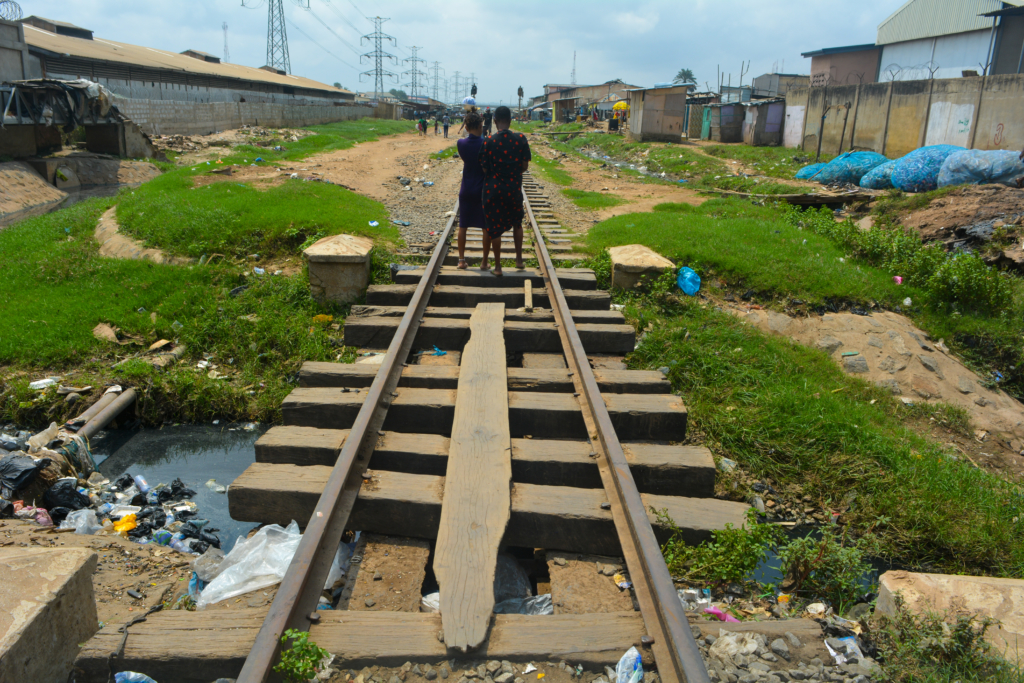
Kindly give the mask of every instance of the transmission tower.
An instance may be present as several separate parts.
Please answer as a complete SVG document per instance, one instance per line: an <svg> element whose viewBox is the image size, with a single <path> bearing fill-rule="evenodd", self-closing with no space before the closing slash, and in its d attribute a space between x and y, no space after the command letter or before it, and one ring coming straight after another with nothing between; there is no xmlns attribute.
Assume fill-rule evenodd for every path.
<svg viewBox="0 0 1024 683"><path fill-rule="evenodd" d="M228 25L225 21L222 26L224 35L224 49L223 51L224 55L223 60L226 64L230 62L230 55L228 43Z"/></svg>
<svg viewBox="0 0 1024 683"><path fill-rule="evenodd" d="M289 74L291 73L290 62L283 5L283 0L268 0L268 18L267 65L284 71Z"/></svg>
<svg viewBox="0 0 1024 683"><path fill-rule="evenodd" d="M372 42L374 50L361 56L361 64L365 60L373 60L374 69L360 74L360 76L373 76L375 80L374 98L375 102L383 91L384 78L388 77L398 81L397 75L384 69L384 61L390 58L396 65L398 61L394 55L384 52L383 48L384 42L388 41L397 46L396 38L385 34L381 30L382 23L390 19L378 17L373 18L367 17L368 20L374 23L375 29L373 33L362 36L361 41Z"/></svg>
<svg viewBox="0 0 1024 683"><path fill-rule="evenodd" d="M574 51L573 64L571 75L571 85L576 85L576 51Z"/></svg>
<svg viewBox="0 0 1024 683"><path fill-rule="evenodd" d="M417 64L422 63L426 64L426 61L417 56L418 50L423 47L412 46L408 47L411 53L410 57L404 60L404 63L411 63L411 69L402 73L408 75L411 82L404 84L410 88L410 96L418 96L419 76L426 78L427 74L418 70Z"/></svg>
<svg viewBox="0 0 1024 683"><path fill-rule="evenodd" d="M436 60L433 64L433 99L439 101L439 78L440 80L439 72L444 70L440 68L440 63ZM447 92L446 94L445 100L447 100Z"/></svg>
<svg viewBox="0 0 1024 683"><path fill-rule="evenodd" d="M452 88L453 96L451 99L455 105L461 104L460 76L460 72L456 70L451 80L453 81Z"/></svg>

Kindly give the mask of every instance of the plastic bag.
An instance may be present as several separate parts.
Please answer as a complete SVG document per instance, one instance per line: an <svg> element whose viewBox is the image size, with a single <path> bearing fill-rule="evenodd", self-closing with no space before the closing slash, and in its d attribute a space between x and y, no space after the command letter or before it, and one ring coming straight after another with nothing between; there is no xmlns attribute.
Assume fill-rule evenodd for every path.
<svg viewBox="0 0 1024 683"><path fill-rule="evenodd" d="M126 533L136 528L137 524L137 518L133 512L122 517L118 521L113 524L114 531L118 533Z"/></svg>
<svg viewBox="0 0 1024 683"><path fill-rule="evenodd" d="M439 611L439 605L440 597L439 592L436 591L431 593L426 594L421 597L421 611L435 613Z"/></svg>
<svg viewBox="0 0 1024 683"><path fill-rule="evenodd" d="M198 608L252 591L279 583L286 572L301 539L298 524L293 520L286 529L276 525L270 525L262 528L249 539L239 537L231 551L225 556L218 575L206 587L197 602Z"/></svg>
<svg viewBox="0 0 1024 683"><path fill-rule="evenodd" d="M835 158L821 169L813 179L823 184L840 183L850 183L855 184L859 183L863 176L876 167L888 161L886 157L875 152L865 151L854 151L845 153Z"/></svg>
<svg viewBox="0 0 1024 683"><path fill-rule="evenodd" d="M950 154L943 162L937 178L938 187L961 184L987 184L996 183L1016 187L1018 178L1024 177L1024 162L1017 151L995 150L966 150Z"/></svg>
<svg viewBox="0 0 1024 683"><path fill-rule="evenodd" d="M336 553L327 577L324 588L326 590L333 588L334 584L345 575L348 569L352 555L352 550L347 543L341 542Z"/></svg>
<svg viewBox="0 0 1024 683"><path fill-rule="evenodd" d="M95 511L90 509L72 511L59 525L59 529L75 529L76 534L92 535L103 528L98 521Z"/></svg>
<svg viewBox="0 0 1024 683"><path fill-rule="evenodd" d="M49 459L42 459L38 460L23 454L12 454L0 458L0 497L11 499L18 490L26 486L33 481L39 471L49 464Z"/></svg>
<svg viewBox="0 0 1024 683"><path fill-rule="evenodd" d="M810 179L823 168L827 165L824 163L815 163L803 167L795 174L795 178L800 179Z"/></svg>
<svg viewBox="0 0 1024 683"><path fill-rule="evenodd" d="M35 452L43 448L56 438L59 430L58 426L55 422L51 422L50 427L29 438L28 443L29 449L29 453Z"/></svg>
<svg viewBox="0 0 1024 683"><path fill-rule="evenodd" d="M755 653L759 646L766 646L758 639L763 637L758 634L739 632L732 632L720 629L719 637L711 646L708 653L709 658L717 658L727 662L735 654L746 655Z"/></svg>
<svg viewBox="0 0 1024 683"><path fill-rule="evenodd" d="M957 152L965 151L965 148L951 145L933 145L920 148L909 153L896 161L891 176L892 186L905 192L921 192L933 190L938 187L938 174L945 160L951 155Z"/></svg>
<svg viewBox="0 0 1024 683"><path fill-rule="evenodd" d="M638 683L642 680L644 675L641 656L635 647L631 647L620 659L616 667L616 683Z"/></svg>
<svg viewBox="0 0 1024 683"><path fill-rule="evenodd" d="M207 583L212 581L220 572L225 556L222 550L211 547L193 562L193 568L195 573L199 579Z"/></svg>
<svg viewBox="0 0 1024 683"><path fill-rule="evenodd" d="M495 572L494 585L494 600L496 604L512 599L533 597L532 585L526 572L515 558L505 553L498 555Z"/></svg>
<svg viewBox="0 0 1024 683"><path fill-rule="evenodd" d="M493 611L496 614L552 615L553 613L553 604L551 598L551 594L543 594L541 595L523 598L512 598L495 604Z"/></svg>
<svg viewBox="0 0 1024 683"><path fill-rule="evenodd" d="M866 189L881 190L893 188L891 176L896 160L891 160L875 167L862 177L859 184Z"/></svg>
<svg viewBox="0 0 1024 683"><path fill-rule="evenodd" d="M699 275L692 269L688 267L681 267L678 273L677 280L678 287L686 294L693 297L699 291L701 282Z"/></svg>
<svg viewBox="0 0 1024 683"><path fill-rule="evenodd" d="M157 683L154 679L144 674L129 671L116 673L114 677L115 683Z"/></svg>
<svg viewBox="0 0 1024 683"><path fill-rule="evenodd" d="M45 492L43 500L47 508L64 507L74 510L82 510L91 506L91 502L87 496L78 491L76 478L62 478L57 481Z"/></svg>

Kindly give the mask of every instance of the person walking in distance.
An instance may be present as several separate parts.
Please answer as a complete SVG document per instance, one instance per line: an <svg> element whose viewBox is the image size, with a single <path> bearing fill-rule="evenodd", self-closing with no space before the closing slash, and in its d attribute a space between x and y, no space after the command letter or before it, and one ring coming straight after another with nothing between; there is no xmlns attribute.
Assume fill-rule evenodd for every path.
<svg viewBox="0 0 1024 683"><path fill-rule="evenodd" d="M490 136L491 132L492 124L492 114L490 108L488 107L485 112L483 116L483 133L485 137Z"/></svg>
<svg viewBox="0 0 1024 683"><path fill-rule="evenodd" d="M442 120L443 128L443 136L446 140L448 138L448 134L450 123L450 119L449 114L445 113Z"/></svg>
<svg viewBox="0 0 1024 683"><path fill-rule="evenodd" d="M418 129L421 135L426 136L427 132L427 122L425 118L421 118L418 123Z"/></svg>
<svg viewBox="0 0 1024 683"><path fill-rule="evenodd" d="M439 134L439 119L435 114L434 119L434 130L435 136Z"/></svg>
<svg viewBox="0 0 1024 683"><path fill-rule="evenodd" d="M516 256L516 268L521 270L523 266L522 254L524 207L522 184L523 173L528 169L531 158L531 152L526 136L510 131L511 113L509 107L501 106L494 112L495 134L484 139L479 157L484 177L483 192L484 229L483 238L483 259L480 266L481 270L488 270L488 257L490 248L493 244L494 263L493 272L495 276L502 276L500 257L501 235L507 231L512 230Z"/></svg>
<svg viewBox="0 0 1024 683"><path fill-rule="evenodd" d="M484 182L484 176L479 159L482 143L482 118L479 113L472 111L467 114L463 123L469 135L457 141L457 151L464 164L459 197L459 228L457 240L459 258L458 269L466 269L468 265L465 259L465 247L467 228L472 227L483 228L485 223L482 195ZM486 261L486 251L483 259Z"/></svg>

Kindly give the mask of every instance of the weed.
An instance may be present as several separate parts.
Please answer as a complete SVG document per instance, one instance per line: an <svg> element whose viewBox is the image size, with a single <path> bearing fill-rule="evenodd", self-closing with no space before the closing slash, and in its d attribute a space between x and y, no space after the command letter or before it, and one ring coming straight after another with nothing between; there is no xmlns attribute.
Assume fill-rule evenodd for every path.
<svg viewBox="0 0 1024 683"><path fill-rule="evenodd" d="M793 582L791 591L826 600L838 613L842 613L864 592L861 586L862 577L870 570L870 565L864 559L866 549L871 543L870 537L866 536L851 542L847 540L845 530L842 535L834 523L821 528L821 539L816 539L810 534L801 539L794 539L780 548L778 554L787 579Z"/></svg>
<svg viewBox="0 0 1024 683"><path fill-rule="evenodd" d="M895 613L893 617L883 616L871 636L877 648L885 679L894 683L941 682L945 683L987 681L995 683L1021 683L1024 676L1015 664L1004 659L995 652L985 638L986 633L997 623L989 618L979 618L964 609L945 614L933 613L915 615L907 608L901 595L897 594L895 598Z"/></svg>
<svg viewBox="0 0 1024 683"><path fill-rule="evenodd" d="M309 632L292 629L287 629L281 639L282 646L292 639L291 647L281 650L279 663L274 667L274 671L281 674L289 683L303 683L315 677L323 662L330 657L330 653L326 650L309 641Z"/></svg>
<svg viewBox="0 0 1024 683"><path fill-rule="evenodd" d="M561 164L556 161L547 159L535 154L531 162L540 169L541 174L551 182L563 186L567 186L573 184L573 179L571 175L561 168Z"/></svg>
<svg viewBox="0 0 1024 683"><path fill-rule="evenodd" d="M734 582L742 582L766 559L771 549L784 537L779 527L769 524L757 524L756 511L749 511L746 524L738 529L727 523L724 529L712 531L712 540L696 545L687 545L683 538L683 533L667 515L667 511L651 510L658 515L659 522L666 525L671 531L671 536L661 548L670 572L686 581L721 585Z"/></svg>
<svg viewBox="0 0 1024 683"><path fill-rule="evenodd" d="M755 168L758 172L770 177L790 179L794 179L795 173L809 163L799 150L783 147L753 147L746 145L713 145L702 148L704 152L716 157L742 161ZM830 155L822 154L821 162L827 162L832 159Z"/></svg>
<svg viewBox="0 0 1024 683"><path fill-rule="evenodd" d="M453 144L453 145L430 155L430 158L441 160L445 159L454 158L458 155L458 148Z"/></svg>

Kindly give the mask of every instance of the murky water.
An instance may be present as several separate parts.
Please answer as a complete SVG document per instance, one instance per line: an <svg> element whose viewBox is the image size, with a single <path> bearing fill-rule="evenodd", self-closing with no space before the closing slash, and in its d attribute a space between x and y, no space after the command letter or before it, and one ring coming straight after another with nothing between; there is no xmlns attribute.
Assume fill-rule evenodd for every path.
<svg viewBox="0 0 1024 683"><path fill-rule="evenodd" d="M113 480L126 472L134 476L141 474L151 486L180 479L197 493L192 500L198 505L198 517L210 520L210 526L215 527L225 549L232 547L237 536L247 534L256 524L249 522L240 522L230 519L227 493L216 493L205 485L208 480L215 479L218 484L227 486L254 461L254 443L269 427L262 425L251 431L246 431L238 424L225 425L190 425L166 426L162 428L103 432L92 441L99 472Z"/></svg>

